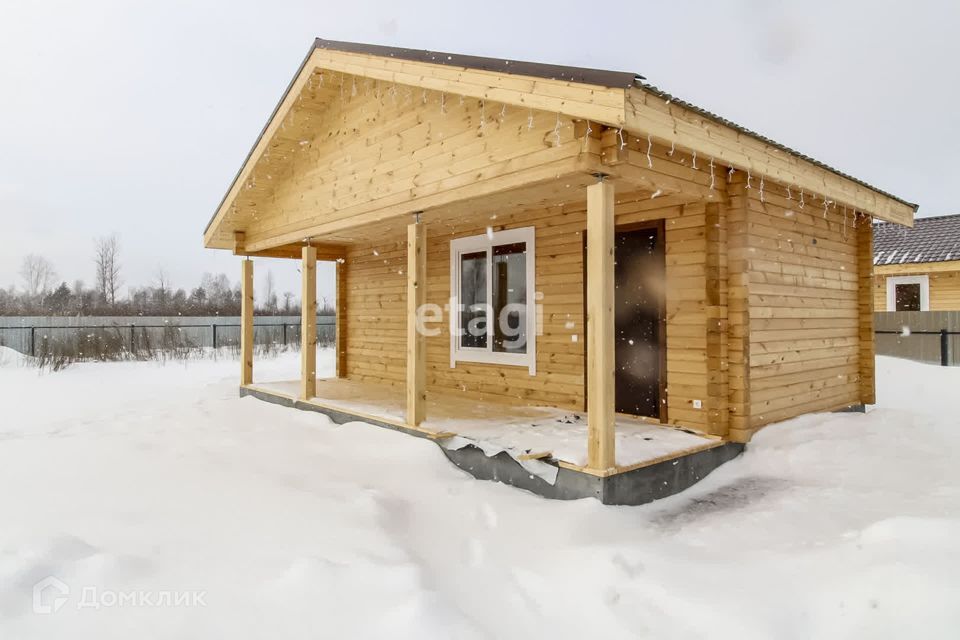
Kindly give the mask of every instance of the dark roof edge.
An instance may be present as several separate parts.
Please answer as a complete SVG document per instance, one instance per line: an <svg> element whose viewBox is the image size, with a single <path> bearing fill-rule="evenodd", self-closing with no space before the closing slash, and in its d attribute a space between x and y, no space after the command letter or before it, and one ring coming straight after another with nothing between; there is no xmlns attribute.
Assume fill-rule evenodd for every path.
<svg viewBox="0 0 960 640"><path fill-rule="evenodd" d="M817 166L849 180L857 184L912 208L915 213L919 208L918 204L910 202L852 176L785 145L686 101L664 91L653 85L643 82L636 82L638 86L664 99L686 108L714 121L729 127L739 132L750 136Z"/></svg>
<svg viewBox="0 0 960 640"><path fill-rule="evenodd" d="M615 71L541 63L466 55L444 52L403 48L369 44L326 40L317 38L313 47L351 53L358 53L426 63L468 68L477 70L526 76L615 88L628 88L633 86L636 79L643 77L631 72Z"/></svg>

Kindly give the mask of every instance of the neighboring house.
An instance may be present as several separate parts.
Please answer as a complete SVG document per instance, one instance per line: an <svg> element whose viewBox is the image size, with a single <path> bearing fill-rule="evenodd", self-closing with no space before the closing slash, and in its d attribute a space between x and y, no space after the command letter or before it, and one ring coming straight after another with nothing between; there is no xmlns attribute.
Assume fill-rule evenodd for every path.
<svg viewBox="0 0 960 640"><path fill-rule="evenodd" d="M916 206L658 90L635 74L316 40L204 232L205 246L241 255L301 259L304 303L302 367L299 381L253 381L252 335L253 265L245 259L241 394L327 414L339 423L358 420L437 440L451 460L479 477L496 478L558 499L591 495L612 503L638 503L683 489L738 452L758 428L809 412L857 408L874 401L872 218L910 226ZM337 260L336 378L317 380L314 348L315 262Z"/></svg>
<svg viewBox="0 0 960 640"><path fill-rule="evenodd" d="M916 219L913 229L894 224L882 223L874 225L874 270L875 274L874 305L876 311L945 311L960 310L960 214Z"/></svg>

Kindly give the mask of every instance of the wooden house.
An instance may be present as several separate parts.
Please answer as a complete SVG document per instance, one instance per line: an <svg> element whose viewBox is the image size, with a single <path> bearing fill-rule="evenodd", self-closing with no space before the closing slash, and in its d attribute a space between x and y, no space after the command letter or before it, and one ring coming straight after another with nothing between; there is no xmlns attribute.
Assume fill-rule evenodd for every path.
<svg viewBox="0 0 960 640"><path fill-rule="evenodd" d="M204 246L245 255L302 260L305 344L300 381L252 382L252 262L243 261L244 298L241 393L330 415L338 421L360 420L436 439L451 459L480 477L494 477L554 497L595 496L606 502L637 503L682 489L734 454L761 426L809 412L839 410L874 402L872 218L910 227L916 206L679 99L627 73L316 40L205 230ZM336 377L317 380L314 348L315 260L337 261Z"/></svg>
<svg viewBox="0 0 960 640"><path fill-rule="evenodd" d="M898 224L879 223L874 226L874 303L876 311L960 311L960 214L917 219L914 228L906 228Z"/></svg>

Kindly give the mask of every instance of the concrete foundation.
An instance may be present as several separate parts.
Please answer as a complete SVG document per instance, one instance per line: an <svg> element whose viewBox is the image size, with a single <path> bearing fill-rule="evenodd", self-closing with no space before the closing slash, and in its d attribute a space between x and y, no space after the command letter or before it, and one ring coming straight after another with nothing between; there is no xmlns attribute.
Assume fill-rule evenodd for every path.
<svg viewBox="0 0 960 640"><path fill-rule="evenodd" d="M675 494L690 487L722 464L734 458L742 452L744 445L737 443L724 443L715 447L624 472L604 477L560 467L554 485L537 476L531 474L504 451L488 458L479 447L470 445L457 450L443 449L444 453L454 464L480 479L497 481L527 490L547 498L567 500L591 497L612 505L640 505Z"/></svg>

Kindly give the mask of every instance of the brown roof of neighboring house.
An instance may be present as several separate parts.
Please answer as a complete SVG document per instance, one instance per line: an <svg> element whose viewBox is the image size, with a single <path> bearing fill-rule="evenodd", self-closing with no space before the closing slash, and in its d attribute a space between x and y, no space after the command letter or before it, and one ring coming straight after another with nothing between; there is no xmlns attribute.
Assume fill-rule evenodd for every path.
<svg viewBox="0 0 960 640"><path fill-rule="evenodd" d="M874 265L881 265L938 262L960 260L960 214L933 217L915 218L915 227L909 228L893 223L879 223L874 226Z"/></svg>

